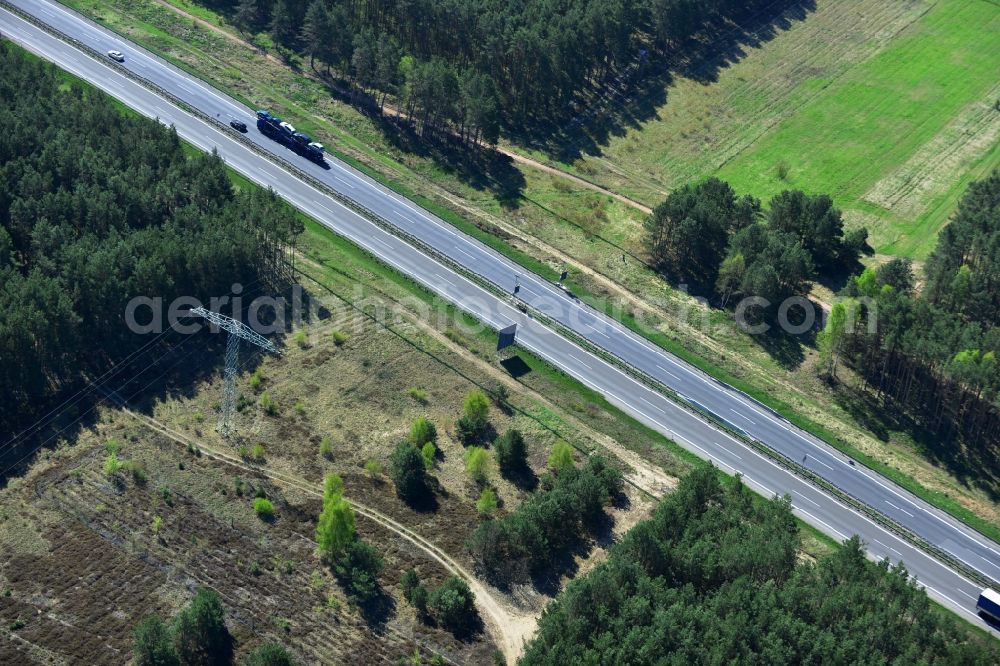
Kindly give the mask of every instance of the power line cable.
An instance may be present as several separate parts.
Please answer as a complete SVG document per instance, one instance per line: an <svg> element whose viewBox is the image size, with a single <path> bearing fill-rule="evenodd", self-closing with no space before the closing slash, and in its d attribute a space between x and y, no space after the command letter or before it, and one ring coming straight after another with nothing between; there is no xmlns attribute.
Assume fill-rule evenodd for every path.
<svg viewBox="0 0 1000 666"><path fill-rule="evenodd" d="M17 467L26 459L82 419L99 405L107 400L108 396L103 396L69 423L63 426L53 433L0 473L0 477L4 477L13 469ZM151 367L156 365L164 357L174 354L175 350L185 345L194 336L187 336L183 341L163 353L150 365L133 374L125 383L127 385ZM177 365L180 361L189 358L196 351L191 351L176 361L172 365L143 387L131 395L129 399L145 390ZM12 440L0 449L0 456L6 455L17 445L16 440ZM101 388L96 380L90 380L85 388L77 393ZM166 333L173 331L172 326L144 346L145 347L154 342ZM119 371L125 368L128 364L121 364L117 367ZM262 278L250 283L252 285L262 282ZM70 407L66 406L59 410L60 414ZM81 395L73 403L79 402Z"/></svg>

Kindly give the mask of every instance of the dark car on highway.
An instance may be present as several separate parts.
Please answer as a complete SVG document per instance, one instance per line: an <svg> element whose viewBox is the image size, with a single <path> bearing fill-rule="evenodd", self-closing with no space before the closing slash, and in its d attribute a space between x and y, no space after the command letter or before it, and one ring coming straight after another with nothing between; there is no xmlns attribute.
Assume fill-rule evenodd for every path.
<svg viewBox="0 0 1000 666"><path fill-rule="evenodd" d="M231 127L242 133L247 133L247 125L242 121L237 120L233 119L229 123Z"/></svg>

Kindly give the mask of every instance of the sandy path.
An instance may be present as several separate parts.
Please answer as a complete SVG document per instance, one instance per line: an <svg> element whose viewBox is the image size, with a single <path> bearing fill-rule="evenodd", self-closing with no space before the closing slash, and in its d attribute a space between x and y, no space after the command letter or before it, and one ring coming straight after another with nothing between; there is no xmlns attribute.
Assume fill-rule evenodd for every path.
<svg viewBox="0 0 1000 666"><path fill-rule="evenodd" d="M514 664L524 644L535 630L536 621L534 617L514 612L499 601L486 586L444 551L428 540L384 514L359 502L354 498L347 498L357 513L377 523L413 544L443 566L446 570L466 580L475 595L475 603L488 629L503 652L509 664ZM262 474L273 481L319 498L323 496L322 487L291 476L248 464L236 456L172 430L169 426L148 416L133 411L124 405L120 405L121 410L156 431L185 447L193 443L208 457L247 472Z"/></svg>

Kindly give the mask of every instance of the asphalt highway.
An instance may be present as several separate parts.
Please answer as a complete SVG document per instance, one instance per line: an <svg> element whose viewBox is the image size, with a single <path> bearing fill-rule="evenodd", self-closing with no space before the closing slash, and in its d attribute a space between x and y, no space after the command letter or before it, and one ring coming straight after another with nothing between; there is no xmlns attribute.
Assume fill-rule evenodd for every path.
<svg viewBox="0 0 1000 666"><path fill-rule="evenodd" d="M792 459L989 578L1000 579L1000 546L858 463L852 465L846 457L743 394L711 378L566 294L563 290L533 274L345 164L328 157L328 169L308 161L256 132L254 112L197 79L58 4L47 0L9 0L25 12L102 53L114 48L125 54L125 67L209 116L218 118L218 124L201 120L115 70L109 61L98 60L6 11L0 9L0 33L98 87L143 114L175 126L180 137L205 150L216 149L229 165L255 182L270 187L296 207L492 327L518 323L518 343L606 397L617 407L730 473L741 473L748 485L766 496L788 493L798 516L838 540L857 533L867 543L870 557L902 561L932 596L970 621L985 627L973 610L980 586L847 506L626 373L526 315L467 278L390 233L241 143L227 124L230 118L242 119L251 128L246 138L362 206L489 282L509 292L518 282L520 298L599 348L619 358L735 428Z"/></svg>

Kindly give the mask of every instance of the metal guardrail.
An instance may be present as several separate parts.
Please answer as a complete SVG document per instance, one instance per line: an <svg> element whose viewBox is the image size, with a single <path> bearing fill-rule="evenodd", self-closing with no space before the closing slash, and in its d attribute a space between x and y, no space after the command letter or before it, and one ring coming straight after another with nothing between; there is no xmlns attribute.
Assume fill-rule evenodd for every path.
<svg viewBox="0 0 1000 666"><path fill-rule="evenodd" d="M383 217L318 180L281 155L269 151L240 134L233 134L231 138L266 159L277 162L300 179L335 199L341 204L451 269L516 309L522 304L530 309L535 320L622 370L649 387L663 394L683 409L721 429L758 453L772 460L794 474L831 494L857 512L984 587L1000 587L1000 583L971 568L836 485L821 477L759 441L738 430L710 411L697 405L618 355L599 347L576 332L507 292L485 277L469 269ZM6 0L0 0L0 6L113 68L129 79L163 97L183 110L206 122L225 128L225 123L191 106L172 93L137 75L120 64L105 58L103 54L74 38L26 13ZM466 310L467 314L489 326L478 314ZM373 253L375 260L386 263Z"/></svg>

